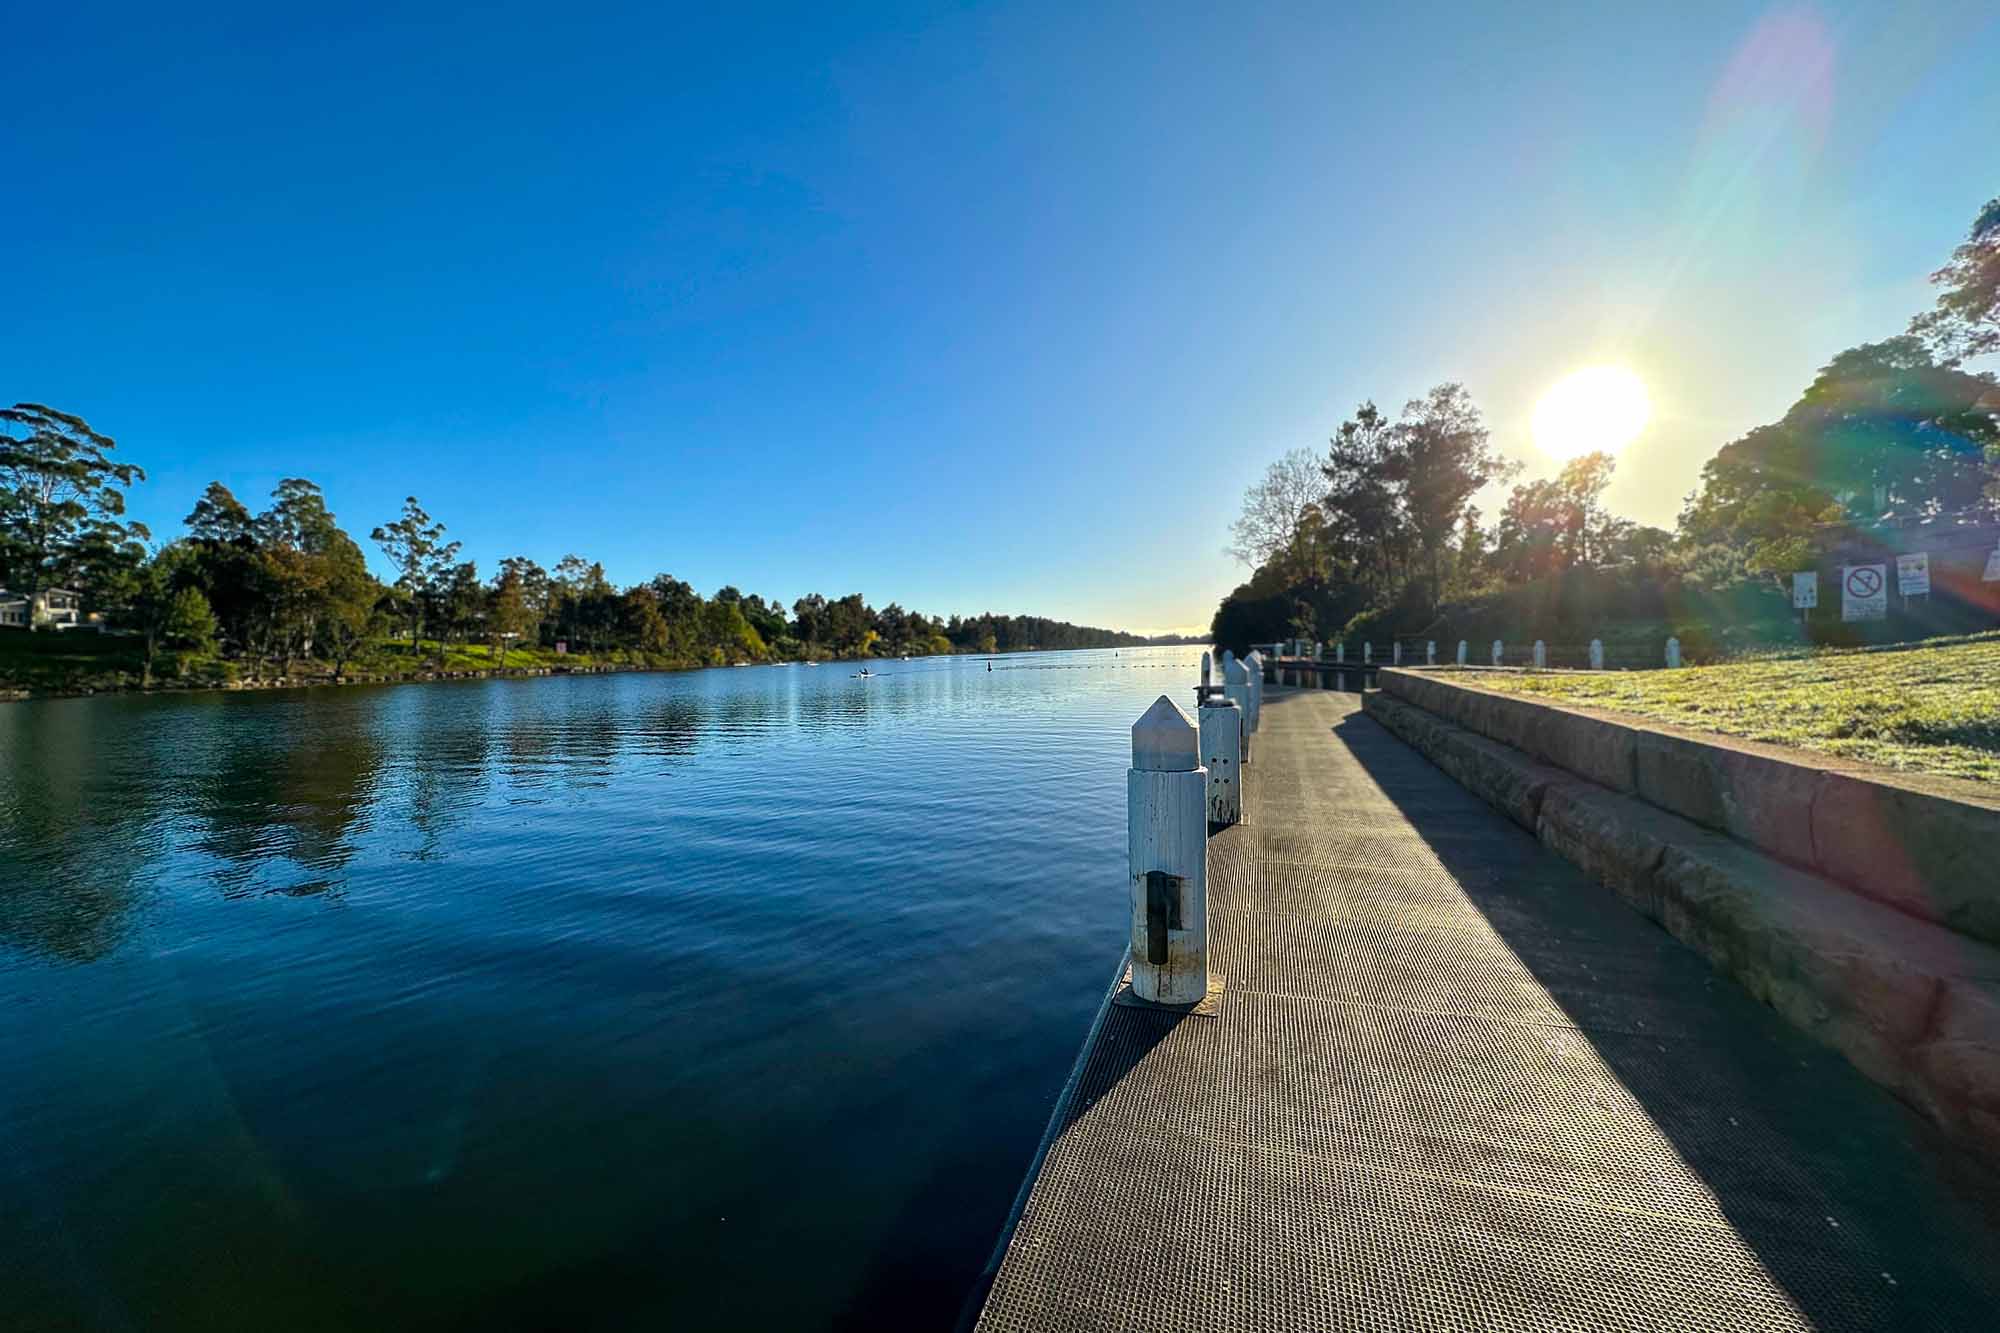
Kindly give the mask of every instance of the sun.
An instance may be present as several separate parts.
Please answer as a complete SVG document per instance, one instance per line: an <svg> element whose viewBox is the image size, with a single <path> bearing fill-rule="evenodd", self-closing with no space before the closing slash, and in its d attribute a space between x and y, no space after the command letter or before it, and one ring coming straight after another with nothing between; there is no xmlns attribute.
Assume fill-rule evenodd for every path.
<svg viewBox="0 0 2000 1333"><path fill-rule="evenodd" d="M1552 457L1565 462L1596 450L1615 454L1641 434L1650 417L1650 405L1644 384L1632 371L1620 366L1601 366L1582 369L1564 378L1547 392L1535 407L1532 430L1537 445Z"/></svg>

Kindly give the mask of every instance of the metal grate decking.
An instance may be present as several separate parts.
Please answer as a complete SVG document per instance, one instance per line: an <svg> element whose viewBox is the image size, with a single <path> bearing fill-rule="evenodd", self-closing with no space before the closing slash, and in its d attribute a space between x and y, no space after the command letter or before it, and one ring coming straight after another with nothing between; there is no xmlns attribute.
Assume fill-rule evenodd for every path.
<svg viewBox="0 0 2000 1333"><path fill-rule="evenodd" d="M2000 1206L1994 1177L1944 1148L1914 1116L1360 714L1353 695L1272 691L1246 788L1246 821L1211 841L1211 960L1229 979L1220 1014L1208 1019L1109 1006L1088 1042L977 1322L988 1333L1120 1330L2000 1327Z"/></svg>

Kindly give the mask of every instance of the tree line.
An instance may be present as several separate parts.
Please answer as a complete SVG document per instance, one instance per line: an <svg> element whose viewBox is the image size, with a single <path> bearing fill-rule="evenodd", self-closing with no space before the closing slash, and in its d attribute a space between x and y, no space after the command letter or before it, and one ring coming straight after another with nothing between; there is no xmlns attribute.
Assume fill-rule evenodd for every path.
<svg viewBox="0 0 2000 1333"><path fill-rule="evenodd" d="M1145 643L1139 636L1030 615L933 616L892 603L877 609L857 593L834 599L815 593L784 604L727 586L706 597L669 573L619 588L599 563L571 553L547 568L528 556L510 556L485 575L415 497L368 534L393 576L377 579L361 546L335 519L319 486L303 478L284 479L257 513L219 482L211 483L187 516L184 535L155 548L145 526L124 519L126 491L146 474L115 456L116 443L73 414L26 402L0 411L0 587L27 599L52 588L73 590L112 627L137 636L148 684L160 655L219 657L243 672L293 674L319 667L341 676L359 657L394 652L403 663L441 663L454 647L504 663L508 651L565 651L645 665L712 665L780 660L1108 647Z"/></svg>
<svg viewBox="0 0 2000 1333"><path fill-rule="evenodd" d="M1603 502L1616 462L1604 452L1573 459L1551 478L1514 486L1490 522L1473 501L1486 487L1513 480L1519 466L1495 451L1479 411L1461 385L1441 384L1393 419L1367 400L1317 450L1297 449L1278 460L1246 494L1229 551L1255 571L1219 605L1211 628L1214 641L1237 648L1296 636L1323 640L1371 631L1452 638L1620 612L1626 617L1698 615L1711 621L1789 615L1785 594L1791 571L1809 568L1852 528L1901 520L2000 520L2000 378L1964 363L2000 350L2000 198L1979 210L1967 239L1933 277L1941 295L1903 334L1844 351L1827 363L1784 417L1723 446L1706 465L1672 532L1619 518Z"/></svg>

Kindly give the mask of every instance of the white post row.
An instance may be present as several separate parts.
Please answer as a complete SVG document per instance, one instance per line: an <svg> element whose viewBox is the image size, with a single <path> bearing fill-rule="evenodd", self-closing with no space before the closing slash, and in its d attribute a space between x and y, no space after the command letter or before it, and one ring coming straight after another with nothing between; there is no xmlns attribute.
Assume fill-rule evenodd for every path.
<svg viewBox="0 0 2000 1333"><path fill-rule="evenodd" d="M1547 666L1546 653L1546 647L1544 641L1538 639L1534 642L1533 651L1533 664L1538 669L1543 669Z"/></svg>
<svg viewBox="0 0 2000 1333"><path fill-rule="evenodd" d="M1194 1004L1206 999L1209 987L1206 907L1207 775L1199 763L1197 726L1166 696L1161 696L1132 727L1132 767L1128 773L1128 858L1132 910L1130 938L1132 989L1140 1000L1164 1004Z"/></svg>
<svg viewBox="0 0 2000 1333"><path fill-rule="evenodd" d="M1671 637L1666 641L1665 660L1667 668L1678 668L1682 666L1681 645L1677 637Z"/></svg>
<svg viewBox="0 0 2000 1333"><path fill-rule="evenodd" d="M1204 693L1198 710L1199 756L1206 771L1206 818L1210 826L1233 825L1241 820L1242 799L1241 788L1242 749L1244 741L1241 709L1236 699Z"/></svg>
<svg viewBox="0 0 2000 1333"><path fill-rule="evenodd" d="M1590 668L1594 670L1604 670L1604 648L1601 639L1592 639L1589 646L1589 660Z"/></svg>
<svg viewBox="0 0 2000 1333"><path fill-rule="evenodd" d="M1241 732L1239 750L1241 763L1247 765L1251 762L1252 746L1249 723L1250 709L1250 675L1245 663L1235 658L1231 650L1225 650L1222 659L1224 696L1238 705L1238 719Z"/></svg>
<svg viewBox="0 0 2000 1333"><path fill-rule="evenodd" d="M1427 640L1426 647L1426 666L1435 666L1437 644L1434 640Z"/></svg>
<svg viewBox="0 0 2000 1333"><path fill-rule="evenodd" d="M1467 666L1469 646L1467 641L1460 639L1457 651L1457 665L1462 667Z"/></svg>
<svg viewBox="0 0 2000 1333"><path fill-rule="evenodd" d="M1492 665L1496 667L1502 665L1504 650L1503 640L1497 639L1493 641L1491 653Z"/></svg>

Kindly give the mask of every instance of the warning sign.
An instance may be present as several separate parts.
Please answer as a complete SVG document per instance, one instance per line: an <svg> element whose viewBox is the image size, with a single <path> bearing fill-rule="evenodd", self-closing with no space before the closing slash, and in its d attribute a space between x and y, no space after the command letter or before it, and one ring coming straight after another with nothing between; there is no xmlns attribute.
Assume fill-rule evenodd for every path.
<svg viewBox="0 0 2000 1333"><path fill-rule="evenodd" d="M1845 567L1842 577L1842 621L1873 620L1887 618L1887 567L1882 564Z"/></svg>
<svg viewBox="0 0 2000 1333"><path fill-rule="evenodd" d="M1818 580L1817 571L1795 572L1793 579L1793 605L1795 609L1812 609L1817 607Z"/></svg>
<svg viewBox="0 0 2000 1333"><path fill-rule="evenodd" d="M1898 592L1905 597L1930 594L1930 577L1927 553L1900 554L1897 559Z"/></svg>

